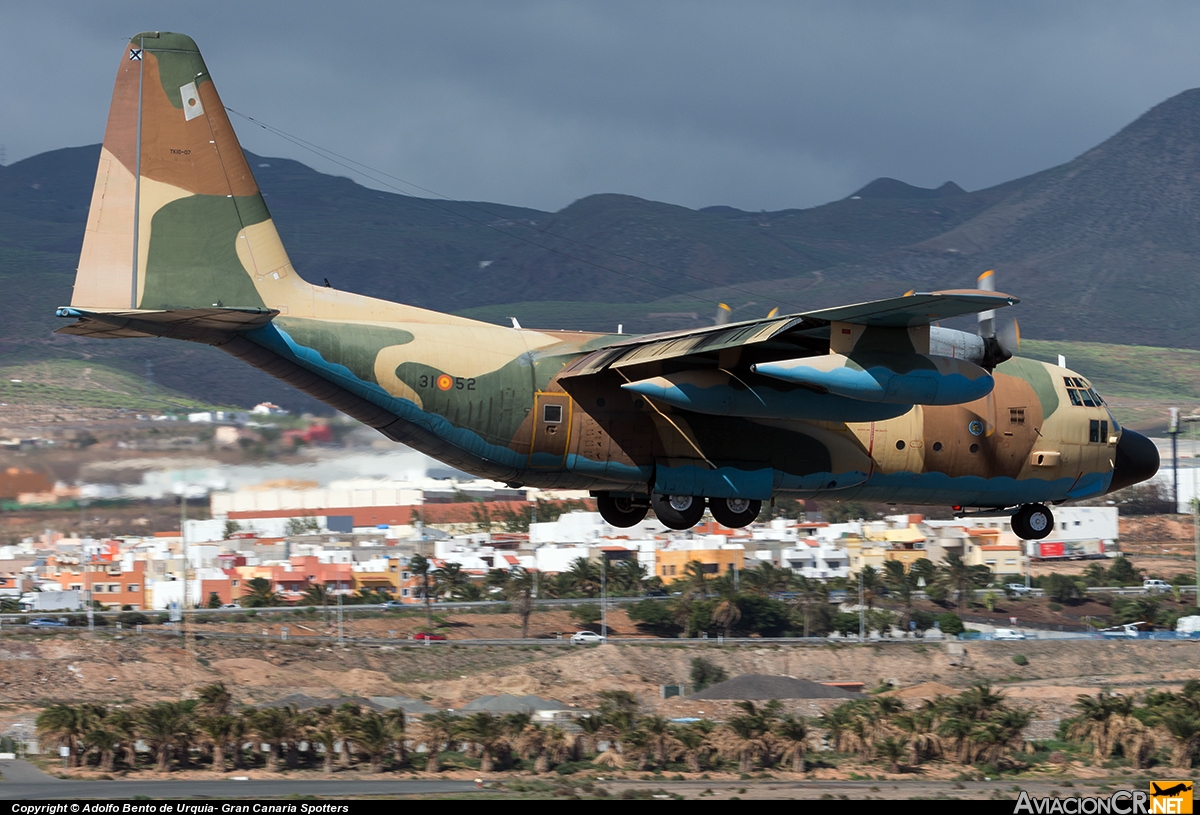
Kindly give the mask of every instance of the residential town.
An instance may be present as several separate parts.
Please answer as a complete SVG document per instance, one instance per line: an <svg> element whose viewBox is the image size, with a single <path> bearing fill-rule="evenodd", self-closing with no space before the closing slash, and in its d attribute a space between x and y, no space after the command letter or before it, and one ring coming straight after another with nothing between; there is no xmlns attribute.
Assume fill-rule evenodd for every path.
<svg viewBox="0 0 1200 815"><path fill-rule="evenodd" d="M239 604L257 578L266 581L283 604L299 604L315 587L323 597L371 595L404 603L424 602L422 582L408 565L417 554L440 570L452 565L468 580L482 583L488 572L525 570L548 576L567 572L578 559L609 566L631 560L666 587L684 576L687 565L697 561L710 576L735 574L767 564L816 581L853 578L866 566L879 571L892 560L909 569L920 559L940 566L952 553L968 566L984 566L1000 581L1023 582L1033 560L1114 556L1117 552L1117 507L1064 507L1056 512L1057 532L1042 542L1025 542L1013 535L1005 517L976 516L954 520L930 520L919 514L886 515L875 519L829 523L814 513L801 518L776 517L736 531L710 521L687 532L670 531L651 517L633 528L617 529L605 524L584 492L515 490L491 482L432 479L397 481L358 478L326 485L284 480L210 494L210 517L139 535L109 538L71 537L52 530L0 548L0 598L9 606L37 607L36 593L75 591L81 604L89 594L98 608L110 610L150 610ZM8 483L46 489L34 479L9 471Z"/></svg>

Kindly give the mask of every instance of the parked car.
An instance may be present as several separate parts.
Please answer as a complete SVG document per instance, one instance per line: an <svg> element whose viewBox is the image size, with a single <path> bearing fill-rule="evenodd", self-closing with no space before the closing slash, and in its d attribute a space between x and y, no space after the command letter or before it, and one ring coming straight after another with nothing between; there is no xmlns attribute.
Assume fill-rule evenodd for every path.
<svg viewBox="0 0 1200 815"><path fill-rule="evenodd" d="M448 640L446 636L440 634L425 632L419 632L413 635L413 639L423 641L443 641Z"/></svg>
<svg viewBox="0 0 1200 815"><path fill-rule="evenodd" d="M232 609L238 609L241 607L235 603L227 603L219 605L219 609L225 610Z"/></svg>
<svg viewBox="0 0 1200 815"><path fill-rule="evenodd" d="M1013 629L997 628L994 632L994 640L1023 640L1027 639L1026 635L1021 631Z"/></svg>
<svg viewBox="0 0 1200 815"><path fill-rule="evenodd" d="M603 642L605 638L601 635L590 631L582 631L574 634L571 638L572 644L595 644Z"/></svg>
<svg viewBox="0 0 1200 815"><path fill-rule="evenodd" d="M394 601L388 601L382 604L381 608L385 610L400 610L406 607L402 602L393 600Z"/></svg>
<svg viewBox="0 0 1200 815"><path fill-rule="evenodd" d="M1150 593L1156 593L1162 591L1170 591L1173 587L1165 581L1157 579L1149 579L1143 581L1143 589Z"/></svg>
<svg viewBox="0 0 1200 815"><path fill-rule="evenodd" d="M1023 583L1009 583L1004 586L1006 590L1020 595L1030 593L1032 588L1024 585Z"/></svg>
<svg viewBox="0 0 1200 815"><path fill-rule="evenodd" d="M66 627L67 623L59 620L44 618L37 618L28 622L28 627Z"/></svg>

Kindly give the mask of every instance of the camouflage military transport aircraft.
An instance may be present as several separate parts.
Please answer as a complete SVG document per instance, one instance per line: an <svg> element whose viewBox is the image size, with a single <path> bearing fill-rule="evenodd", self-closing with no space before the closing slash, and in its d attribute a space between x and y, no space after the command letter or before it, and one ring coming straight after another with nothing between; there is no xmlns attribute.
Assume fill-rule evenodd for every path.
<svg viewBox="0 0 1200 815"><path fill-rule="evenodd" d="M1013 356L985 313L1017 301L986 288L925 293L829 309L648 336L606 335L503 327L309 284L293 269L197 46L185 35L154 31L133 37L121 58L72 299L58 314L76 321L59 331L93 338L164 337L212 344L399 441L467 472L513 484L592 490L607 521L630 527L652 510L670 528L685 529L700 521L706 506L718 523L744 527L774 495L1009 509L1015 531L1024 538L1044 538L1054 526L1047 504L1095 497L1152 477L1159 461L1152 442L1119 426L1087 380L1070 370ZM940 319L985 312L980 335L933 326Z"/></svg>

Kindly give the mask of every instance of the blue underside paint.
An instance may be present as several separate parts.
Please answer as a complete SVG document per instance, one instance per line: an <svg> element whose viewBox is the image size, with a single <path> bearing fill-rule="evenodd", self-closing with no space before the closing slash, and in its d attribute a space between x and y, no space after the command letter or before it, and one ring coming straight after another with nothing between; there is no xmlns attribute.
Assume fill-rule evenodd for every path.
<svg viewBox="0 0 1200 815"><path fill-rule="evenodd" d="M802 365L791 366L778 363L760 363L753 368L756 372L786 381L826 388L830 393L851 399L896 404L954 405L981 399L993 390L994 380L989 375L971 379L959 373L943 374L935 370L916 370L901 374L884 367L877 366L866 369L844 367L826 371Z"/></svg>
<svg viewBox="0 0 1200 815"><path fill-rule="evenodd" d="M1111 479L1111 473L1090 473L1078 478L1042 479L983 478L975 476L953 477L940 473L865 474L861 472L794 474L767 468L745 470L733 467L705 468L698 466L666 467L641 467L594 460L572 454L565 457L536 454L531 457L487 440L474 431L454 425L441 416L423 410L410 400L397 398L379 386L359 379L347 367L327 362L317 350L295 343L288 334L272 324L246 333L247 338L443 440L480 462L501 465L526 474L530 484L542 480L607 489L621 483L633 488L653 482L654 492L712 497L738 497L763 500L781 492L803 497L823 496L894 502L973 506L1009 506L1014 504L1079 499L1104 493ZM544 473L529 472L529 466L548 468Z"/></svg>

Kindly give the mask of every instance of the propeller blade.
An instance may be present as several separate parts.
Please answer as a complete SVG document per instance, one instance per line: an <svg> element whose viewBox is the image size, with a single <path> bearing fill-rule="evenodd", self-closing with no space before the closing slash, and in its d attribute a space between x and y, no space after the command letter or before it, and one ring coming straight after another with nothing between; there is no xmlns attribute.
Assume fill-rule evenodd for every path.
<svg viewBox="0 0 1200 815"><path fill-rule="evenodd" d="M995 310L989 310L978 313L978 333L981 338L995 337ZM996 292L994 270L987 270L977 278L977 288L984 291Z"/></svg>
<svg viewBox="0 0 1200 815"><path fill-rule="evenodd" d="M727 324L731 318L732 309L729 305L719 302L717 312L713 324L718 326Z"/></svg>

